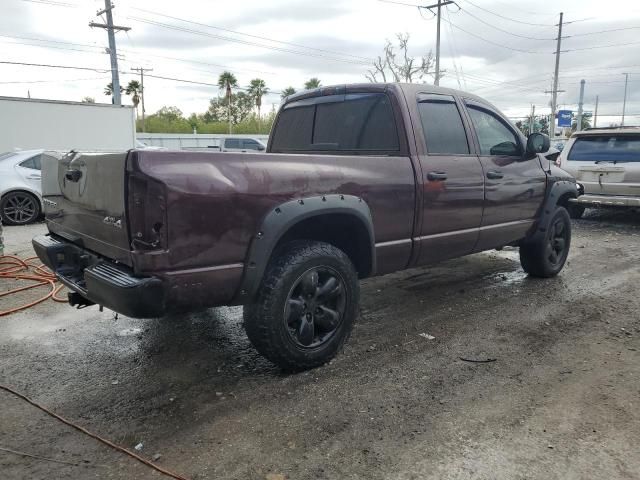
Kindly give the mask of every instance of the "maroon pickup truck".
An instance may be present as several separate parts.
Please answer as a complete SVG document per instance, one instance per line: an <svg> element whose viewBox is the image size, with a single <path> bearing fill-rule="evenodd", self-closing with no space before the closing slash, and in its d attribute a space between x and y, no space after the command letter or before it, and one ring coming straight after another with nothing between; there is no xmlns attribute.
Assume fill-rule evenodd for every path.
<svg viewBox="0 0 640 480"><path fill-rule="evenodd" d="M571 237L567 201L578 194L574 178L545 159L550 144L546 135L532 134L527 140L495 107L478 97L458 91L416 84L364 84L322 88L287 97L279 110L266 152L253 154L141 150L109 154L68 154L44 172L45 183L60 187L43 193L49 234L32 240L36 253L72 291L68 298L74 306L98 304L132 317L158 317L166 313L226 305L244 305L246 332L257 349L272 361L288 370L311 368L330 360L346 342L358 314L359 280L508 245L519 247L522 266L531 276L550 277L561 271L568 254Z"/></svg>

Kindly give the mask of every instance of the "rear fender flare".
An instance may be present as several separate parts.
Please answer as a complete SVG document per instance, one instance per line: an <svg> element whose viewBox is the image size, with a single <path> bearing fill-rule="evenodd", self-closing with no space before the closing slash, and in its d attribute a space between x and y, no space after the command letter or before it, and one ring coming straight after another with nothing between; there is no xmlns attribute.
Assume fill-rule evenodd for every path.
<svg viewBox="0 0 640 480"><path fill-rule="evenodd" d="M335 213L351 215L361 222L368 231L371 255L371 273L375 272L375 251L373 223L370 210L366 202L362 198L351 195L329 194L291 200L272 208L263 220L259 229L253 237L247 254L242 280L233 302L235 304L243 304L248 302L256 293L273 252L281 238L295 225L301 221L316 216Z"/></svg>

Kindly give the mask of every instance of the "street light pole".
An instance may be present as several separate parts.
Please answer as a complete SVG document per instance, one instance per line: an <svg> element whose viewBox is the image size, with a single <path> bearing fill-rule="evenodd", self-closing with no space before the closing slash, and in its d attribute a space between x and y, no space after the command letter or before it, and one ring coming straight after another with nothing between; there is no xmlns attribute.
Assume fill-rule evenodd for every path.
<svg viewBox="0 0 640 480"><path fill-rule="evenodd" d="M625 80L624 95L623 104L622 117L621 126L624 126L626 109L627 92L628 80L629 73L623 73L625 76Z"/></svg>

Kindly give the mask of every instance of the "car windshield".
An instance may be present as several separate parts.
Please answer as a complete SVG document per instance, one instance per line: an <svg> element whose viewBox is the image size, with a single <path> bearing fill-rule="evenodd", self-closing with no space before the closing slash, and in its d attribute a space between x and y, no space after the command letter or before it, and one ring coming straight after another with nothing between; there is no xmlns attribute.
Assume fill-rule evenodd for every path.
<svg viewBox="0 0 640 480"><path fill-rule="evenodd" d="M17 154L14 152L6 152L4 153L0 153L0 161L11 157Z"/></svg>
<svg viewBox="0 0 640 480"><path fill-rule="evenodd" d="M640 135L609 135L587 136L578 137L572 147L567 157L569 161L590 161L597 162L601 161L614 162L640 162Z"/></svg>

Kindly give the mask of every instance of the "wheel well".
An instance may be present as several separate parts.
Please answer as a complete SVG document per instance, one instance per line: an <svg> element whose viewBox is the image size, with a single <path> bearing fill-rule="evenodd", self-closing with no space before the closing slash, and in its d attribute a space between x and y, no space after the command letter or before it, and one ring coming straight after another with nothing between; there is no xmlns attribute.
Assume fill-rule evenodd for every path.
<svg viewBox="0 0 640 480"><path fill-rule="evenodd" d="M346 253L353 263L360 278L364 278L372 274L372 239L370 239L368 230L361 220L354 215L338 213L316 215L302 220L291 227L279 240L274 250L286 243L295 240L312 240L325 242L333 245Z"/></svg>
<svg viewBox="0 0 640 480"><path fill-rule="evenodd" d="M557 204L558 205L567 208L569 205L569 199L571 198L575 198L575 194L574 196L572 192L566 192L558 199Z"/></svg>

